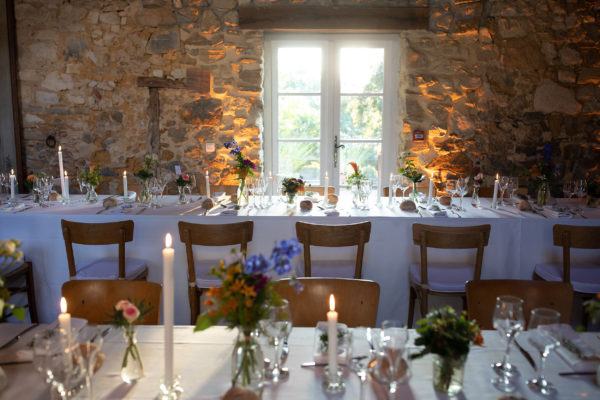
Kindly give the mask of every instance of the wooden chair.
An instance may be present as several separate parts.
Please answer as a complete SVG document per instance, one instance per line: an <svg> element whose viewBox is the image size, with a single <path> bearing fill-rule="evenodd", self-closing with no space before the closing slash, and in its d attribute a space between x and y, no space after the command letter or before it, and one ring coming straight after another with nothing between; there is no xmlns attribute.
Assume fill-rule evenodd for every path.
<svg viewBox="0 0 600 400"><path fill-rule="evenodd" d="M33 270L33 266L31 261L24 261L22 264L17 266L6 272L4 276L5 280L5 285L11 297L14 295L21 293L26 293L27 297L27 304L24 306L29 309L30 320L33 324L39 322L36 303Z"/></svg>
<svg viewBox="0 0 600 400"><path fill-rule="evenodd" d="M385 197L389 197L390 190L389 186L387 186L383 188L383 196ZM402 196L402 192L400 189L396 189L396 193L395 195L396 197L400 197ZM409 194L407 193L405 192L405 194Z"/></svg>
<svg viewBox="0 0 600 400"><path fill-rule="evenodd" d="M467 306L469 319L476 320L481 329L493 329L493 315L495 307L496 298L503 295L515 296L524 300L523 308L526 324L528 320L532 309L540 307L550 308L560 312L562 323L570 324L570 320L573 298L573 290L571 284L560 282L547 282L527 280L481 280L477 281L469 281L466 285Z"/></svg>
<svg viewBox="0 0 600 400"><path fill-rule="evenodd" d="M289 300L293 325L297 327L315 327L318 321L326 321L326 314L329 310L329 298L332 293L335 298L335 308L338 313L338 321L351 327L362 326L374 327L376 323L380 290L379 284L374 281L338 278L298 278L304 288L298 294L290 284L290 279L284 279L276 282L275 287L276 292L283 298Z"/></svg>
<svg viewBox="0 0 600 400"><path fill-rule="evenodd" d="M322 196L325 190L324 186L306 186L304 191L303 191L299 194L304 194L307 192L311 192L316 193ZM335 192L335 188L331 186L328 186L328 194L334 194Z"/></svg>
<svg viewBox="0 0 600 400"><path fill-rule="evenodd" d="M421 315L426 315L428 310L428 295L432 294L444 296L461 296L463 303L463 309L466 308L465 283L469 280L480 280L484 247L487 246L491 227L487 225L460 227L452 227L432 226L420 224L413 224L413 244L420 246L420 254L421 260L420 264L411 264L409 268L410 291L409 306L408 326L412 327L414 312L415 300L419 298ZM477 249L475 265L458 263L427 263L427 247L446 249Z"/></svg>
<svg viewBox="0 0 600 400"><path fill-rule="evenodd" d="M152 308L138 324L147 325L159 325L159 317L162 286L154 282L138 281L110 280L74 280L65 282L62 287L62 295L67 301L68 312L74 317L87 319L88 323L97 324L106 323L109 319L108 315L113 313L115 305L121 300L130 300L139 303L142 299L146 308Z"/></svg>
<svg viewBox="0 0 600 400"><path fill-rule="evenodd" d="M357 246L357 253L354 268L353 278L360 279L362 275L362 266L365 243L369 242L371 229L371 222L367 222L345 225L322 225L299 222L296 223L296 231L299 242L303 244L304 250L304 274L307 278L313 276L310 246L337 247ZM331 260L333 261L320 261L318 266L314 269L318 273L314 276L351 277L351 273L344 274L348 269L348 261Z"/></svg>
<svg viewBox="0 0 600 400"><path fill-rule="evenodd" d="M215 277L208 276L212 266L218 265L219 260L204 260L201 262L194 262L193 245L210 246L227 246L240 245L240 251L244 254L247 250L247 246L248 242L252 241L253 233L253 221L246 221L237 223L225 224L197 224L180 221L178 225L179 227L180 240L185 244L188 264L188 293L190 309L191 324L195 324L200 311L200 298L204 289L220 285L220 281Z"/></svg>
<svg viewBox="0 0 600 400"><path fill-rule="evenodd" d="M83 223L70 221L61 219L62 230L66 248L70 279L112 279L147 280L148 268L145 260L125 257L125 243L133 241L134 222L129 220L105 223ZM79 264L75 264L73 249L73 243L85 245L103 245L118 244L118 257L107 257L84 262Z"/></svg>
<svg viewBox="0 0 600 400"><path fill-rule="evenodd" d="M571 248L578 249L600 249L600 226L574 226L557 224L553 226L553 242L555 246L561 246L563 249L563 257L562 264L552 263L544 263L536 265L534 271L534 278L552 282L563 282L572 284L574 294L585 300L592 298L600 291L600 263L571 263ZM584 311L583 316L583 324L587 326L587 315Z"/></svg>

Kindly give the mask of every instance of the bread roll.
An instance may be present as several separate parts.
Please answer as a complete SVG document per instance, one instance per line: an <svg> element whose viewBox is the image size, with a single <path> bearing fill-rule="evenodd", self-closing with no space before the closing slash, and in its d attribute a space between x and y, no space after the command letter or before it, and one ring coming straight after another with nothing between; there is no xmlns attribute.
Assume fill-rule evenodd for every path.
<svg viewBox="0 0 600 400"><path fill-rule="evenodd" d="M112 197L111 198L107 198L103 200L103 205L105 208L114 207L118 206L118 202L116 198Z"/></svg>
<svg viewBox="0 0 600 400"><path fill-rule="evenodd" d="M48 199L50 201L59 201L61 198L61 196L56 192L51 192Z"/></svg>
<svg viewBox="0 0 600 400"><path fill-rule="evenodd" d="M330 194L327 196L328 202L329 204L336 205L338 202L338 196L335 194Z"/></svg>
<svg viewBox="0 0 600 400"><path fill-rule="evenodd" d="M414 202L410 200L404 200L400 205L400 209L404 211L414 212L417 208Z"/></svg>
<svg viewBox="0 0 600 400"><path fill-rule="evenodd" d="M521 211L531 211L532 209L531 205L530 204L527 200L523 200L518 204L517 208Z"/></svg>
<svg viewBox="0 0 600 400"><path fill-rule="evenodd" d="M439 202L441 205L448 206L451 204L451 197L447 195L445 195L440 197Z"/></svg>
<svg viewBox="0 0 600 400"><path fill-rule="evenodd" d="M211 198L206 198L202 203L202 208L208 210L214 207L215 205L215 203L213 199Z"/></svg>
<svg viewBox="0 0 600 400"><path fill-rule="evenodd" d="M313 206L312 201L310 200L302 200L300 203L300 207L301 211L306 212L311 211Z"/></svg>

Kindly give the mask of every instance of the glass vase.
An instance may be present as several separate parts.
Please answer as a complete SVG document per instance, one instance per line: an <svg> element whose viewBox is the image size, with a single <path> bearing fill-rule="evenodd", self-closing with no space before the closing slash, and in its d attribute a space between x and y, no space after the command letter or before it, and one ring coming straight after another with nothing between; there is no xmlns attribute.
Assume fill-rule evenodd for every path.
<svg viewBox="0 0 600 400"><path fill-rule="evenodd" d="M232 386L240 386L251 390L257 393L259 392L263 384L264 358L259 344L257 340L257 332L252 330L239 328L237 336L233 348L231 365L232 369Z"/></svg>
<svg viewBox="0 0 600 400"><path fill-rule="evenodd" d="M478 193L479 189L479 187L474 187L472 196L471 203L473 207L479 207L480 205L480 201Z"/></svg>
<svg viewBox="0 0 600 400"><path fill-rule="evenodd" d="M433 354L433 386L436 391L453 396L461 392L463 386L464 368L467 357L467 354L457 359L442 357L436 354Z"/></svg>
<svg viewBox="0 0 600 400"><path fill-rule="evenodd" d="M8 385L8 380L6 374L3 369L4 368L0 367L0 392L2 392Z"/></svg>
<svg viewBox="0 0 600 400"><path fill-rule="evenodd" d="M92 204L97 202L98 200L98 195L95 190L96 190L96 186L90 184L88 187L89 188L86 194L86 202Z"/></svg>
<svg viewBox="0 0 600 400"><path fill-rule="evenodd" d="M248 192L248 188L246 184L246 176L242 174L240 174L238 178L239 182L237 192L237 209L247 206L249 202Z"/></svg>
<svg viewBox="0 0 600 400"><path fill-rule="evenodd" d="M409 199L411 200L416 204L418 204L419 200L419 193L417 187L417 182L412 182L412 191L410 195L409 194Z"/></svg>
<svg viewBox="0 0 600 400"><path fill-rule="evenodd" d="M368 209L368 202L370 191L369 182L363 182L358 185L352 185L351 190L353 194L353 203L357 209L365 210Z"/></svg>
<svg viewBox="0 0 600 400"><path fill-rule="evenodd" d="M143 204L147 204L150 202L151 198L151 194L148 181L147 179L142 181L142 187L140 192L138 196L139 202Z"/></svg>
<svg viewBox="0 0 600 400"><path fill-rule="evenodd" d="M286 203L289 205L293 205L295 204L296 194L295 192L291 193L287 192L289 193L286 193Z"/></svg>
<svg viewBox="0 0 600 400"><path fill-rule="evenodd" d="M189 201L185 192L185 186L177 186L178 188L178 204L187 204Z"/></svg>
<svg viewBox="0 0 600 400"><path fill-rule="evenodd" d="M540 186L538 190L537 196L537 200L536 202L539 207L546 205L548 201L549 190L548 183L544 182Z"/></svg>
<svg viewBox="0 0 600 400"><path fill-rule="evenodd" d="M134 383L143 377L143 366L136 338L136 332L133 326L124 327L124 336L126 343L126 347L122 362L121 375L122 380L127 383Z"/></svg>

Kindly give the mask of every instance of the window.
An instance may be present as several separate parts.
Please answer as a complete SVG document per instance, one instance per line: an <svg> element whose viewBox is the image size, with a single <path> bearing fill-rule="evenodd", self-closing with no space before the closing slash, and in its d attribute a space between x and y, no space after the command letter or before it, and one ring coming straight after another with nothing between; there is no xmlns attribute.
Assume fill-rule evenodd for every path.
<svg viewBox="0 0 600 400"><path fill-rule="evenodd" d="M395 167L396 141L398 55L399 44L396 35L275 35L267 35L265 43L265 127L264 156L266 167L275 174L289 176L301 176L314 185L322 185L326 171L330 178L329 184L339 189L339 185L344 183L344 174L349 171L348 162L356 161L363 172L376 183L378 178L378 154L382 154L382 173L384 177Z"/></svg>

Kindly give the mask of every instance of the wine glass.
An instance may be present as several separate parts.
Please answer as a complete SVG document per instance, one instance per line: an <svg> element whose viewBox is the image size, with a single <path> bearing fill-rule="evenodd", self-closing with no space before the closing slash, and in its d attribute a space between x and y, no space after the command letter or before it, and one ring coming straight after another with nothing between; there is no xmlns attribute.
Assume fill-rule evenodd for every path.
<svg viewBox="0 0 600 400"><path fill-rule="evenodd" d="M360 378L361 384L365 382L369 373L373 370L373 366L374 351L371 347L370 340L368 336L368 331L370 334L370 328L361 327L352 328L350 351L349 366L358 376Z"/></svg>
<svg viewBox="0 0 600 400"><path fill-rule="evenodd" d="M566 180L563 184L563 195L568 198L570 199L573 195L575 193L574 186L574 182L571 180L567 181Z"/></svg>
<svg viewBox="0 0 600 400"><path fill-rule="evenodd" d="M96 366L99 354L103 344L103 338L101 329L97 326L87 325L79 331L77 338L85 367L87 372L86 377L86 384L88 388L89 398L93 399L92 377L96 369Z"/></svg>
<svg viewBox="0 0 600 400"><path fill-rule="evenodd" d="M496 300L495 308L493 318L493 326L506 341L506 350L502 361L492 364L494 371L501 376L491 381L495 387L504 392L511 392L516 388L509 378L518 374L517 368L509 362L510 345L518 333L524 329L525 322L523 312L523 300L513 296L499 296Z"/></svg>
<svg viewBox="0 0 600 400"><path fill-rule="evenodd" d="M544 373L546 359L552 349L560 346L560 340L561 336L560 329L560 313L554 310L546 308L537 308L532 310L528 329L529 341L535 349L540 352L540 363L537 369L539 377L531 379L526 382L528 386L532 391L547 395L553 394L556 390L553 384L546 380Z"/></svg>
<svg viewBox="0 0 600 400"><path fill-rule="evenodd" d="M278 306L273 306L268 312L268 317L260 321L260 325L263 332L268 338L275 348L275 353L271 364L265 374L265 378L273 382L277 382L288 377L290 373L286 370L280 368L280 364L283 339L289 335L292 329L292 325L291 314L287 300L282 300L282 304Z"/></svg>
<svg viewBox="0 0 600 400"><path fill-rule="evenodd" d="M399 182L399 187L402 192L402 201L406 200L405 199L405 194L406 190L408 190L410 186L410 182L408 178L406 176L402 175L400 175Z"/></svg>
<svg viewBox="0 0 600 400"><path fill-rule="evenodd" d="M512 200L515 193L518 188L518 177L510 177L509 185L508 189L509 193L508 198L510 200Z"/></svg>
<svg viewBox="0 0 600 400"><path fill-rule="evenodd" d="M509 185L510 181L510 177L506 176L502 176L501 175L499 184L500 194L500 205L504 206L504 194Z"/></svg>
<svg viewBox="0 0 600 400"><path fill-rule="evenodd" d="M197 187L196 177L195 174L191 173L186 174L189 176L190 183L184 187L184 190L187 190L189 195L191 196L192 194L192 190Z"/></svg>
<svg viewBox="0 0 600 400"><path fill-rule="evenodd" d="M445 186L445 190L450 196L450 200L451 198L450 205L447 207L451 209L453 205L452 200L454 196L458 191L458 181L455 179L450 179L446 181Z"/></svg>
<svg viewBox="0 0 600 400"><path fill-rule="evenodd" d="M410 374L405 354L405 346L408 339L408 330L405 324L397 320L387 320L382 323L376 367L376 377L383 383L389 385L389 394L396 393L398 385L408 380Z"/></svg>
<svg viewBox="0 0 600 400"><path fill-rule="evenodd" d="M392 201L391 200L390 204L396 204L396 196L397 190L400 186L400 182L402 175L394 174L393 173L390 177L390 184L389 191L388 195L390 196Z"/></svg>
<svg viewBox="0 0 600 400"><path fill-rule="evenodd" d="M586 196L587 190L587 182L585 179L581 179L576 181L575 188L576 195L578 198L582 198Z"/></svg>
<svg viewBox="0 0 600 400"><path fill-rule="evenodd" d="M256 194L257 184L256 179L258 178L248 177L246 180L246 182L249 194L248 207L249 211L255 208L256 206Z"/></svg>
<svg viewBox="0 0 600 400"><path fill-rule="evenodd" d="M465 210L462 206L463 199L464 197L468 192L468 184L469 178L467 177L465 178L461 178L457 180L457 192L460 197L459 210L465 211L463 210Z"/></svg>
<svg viewBox="0 0 600 400"><path fill-rule="evenodd" d="M4 189L8 178L7 174L3 172L0 172L0 196L4 193Z"/></svg>

